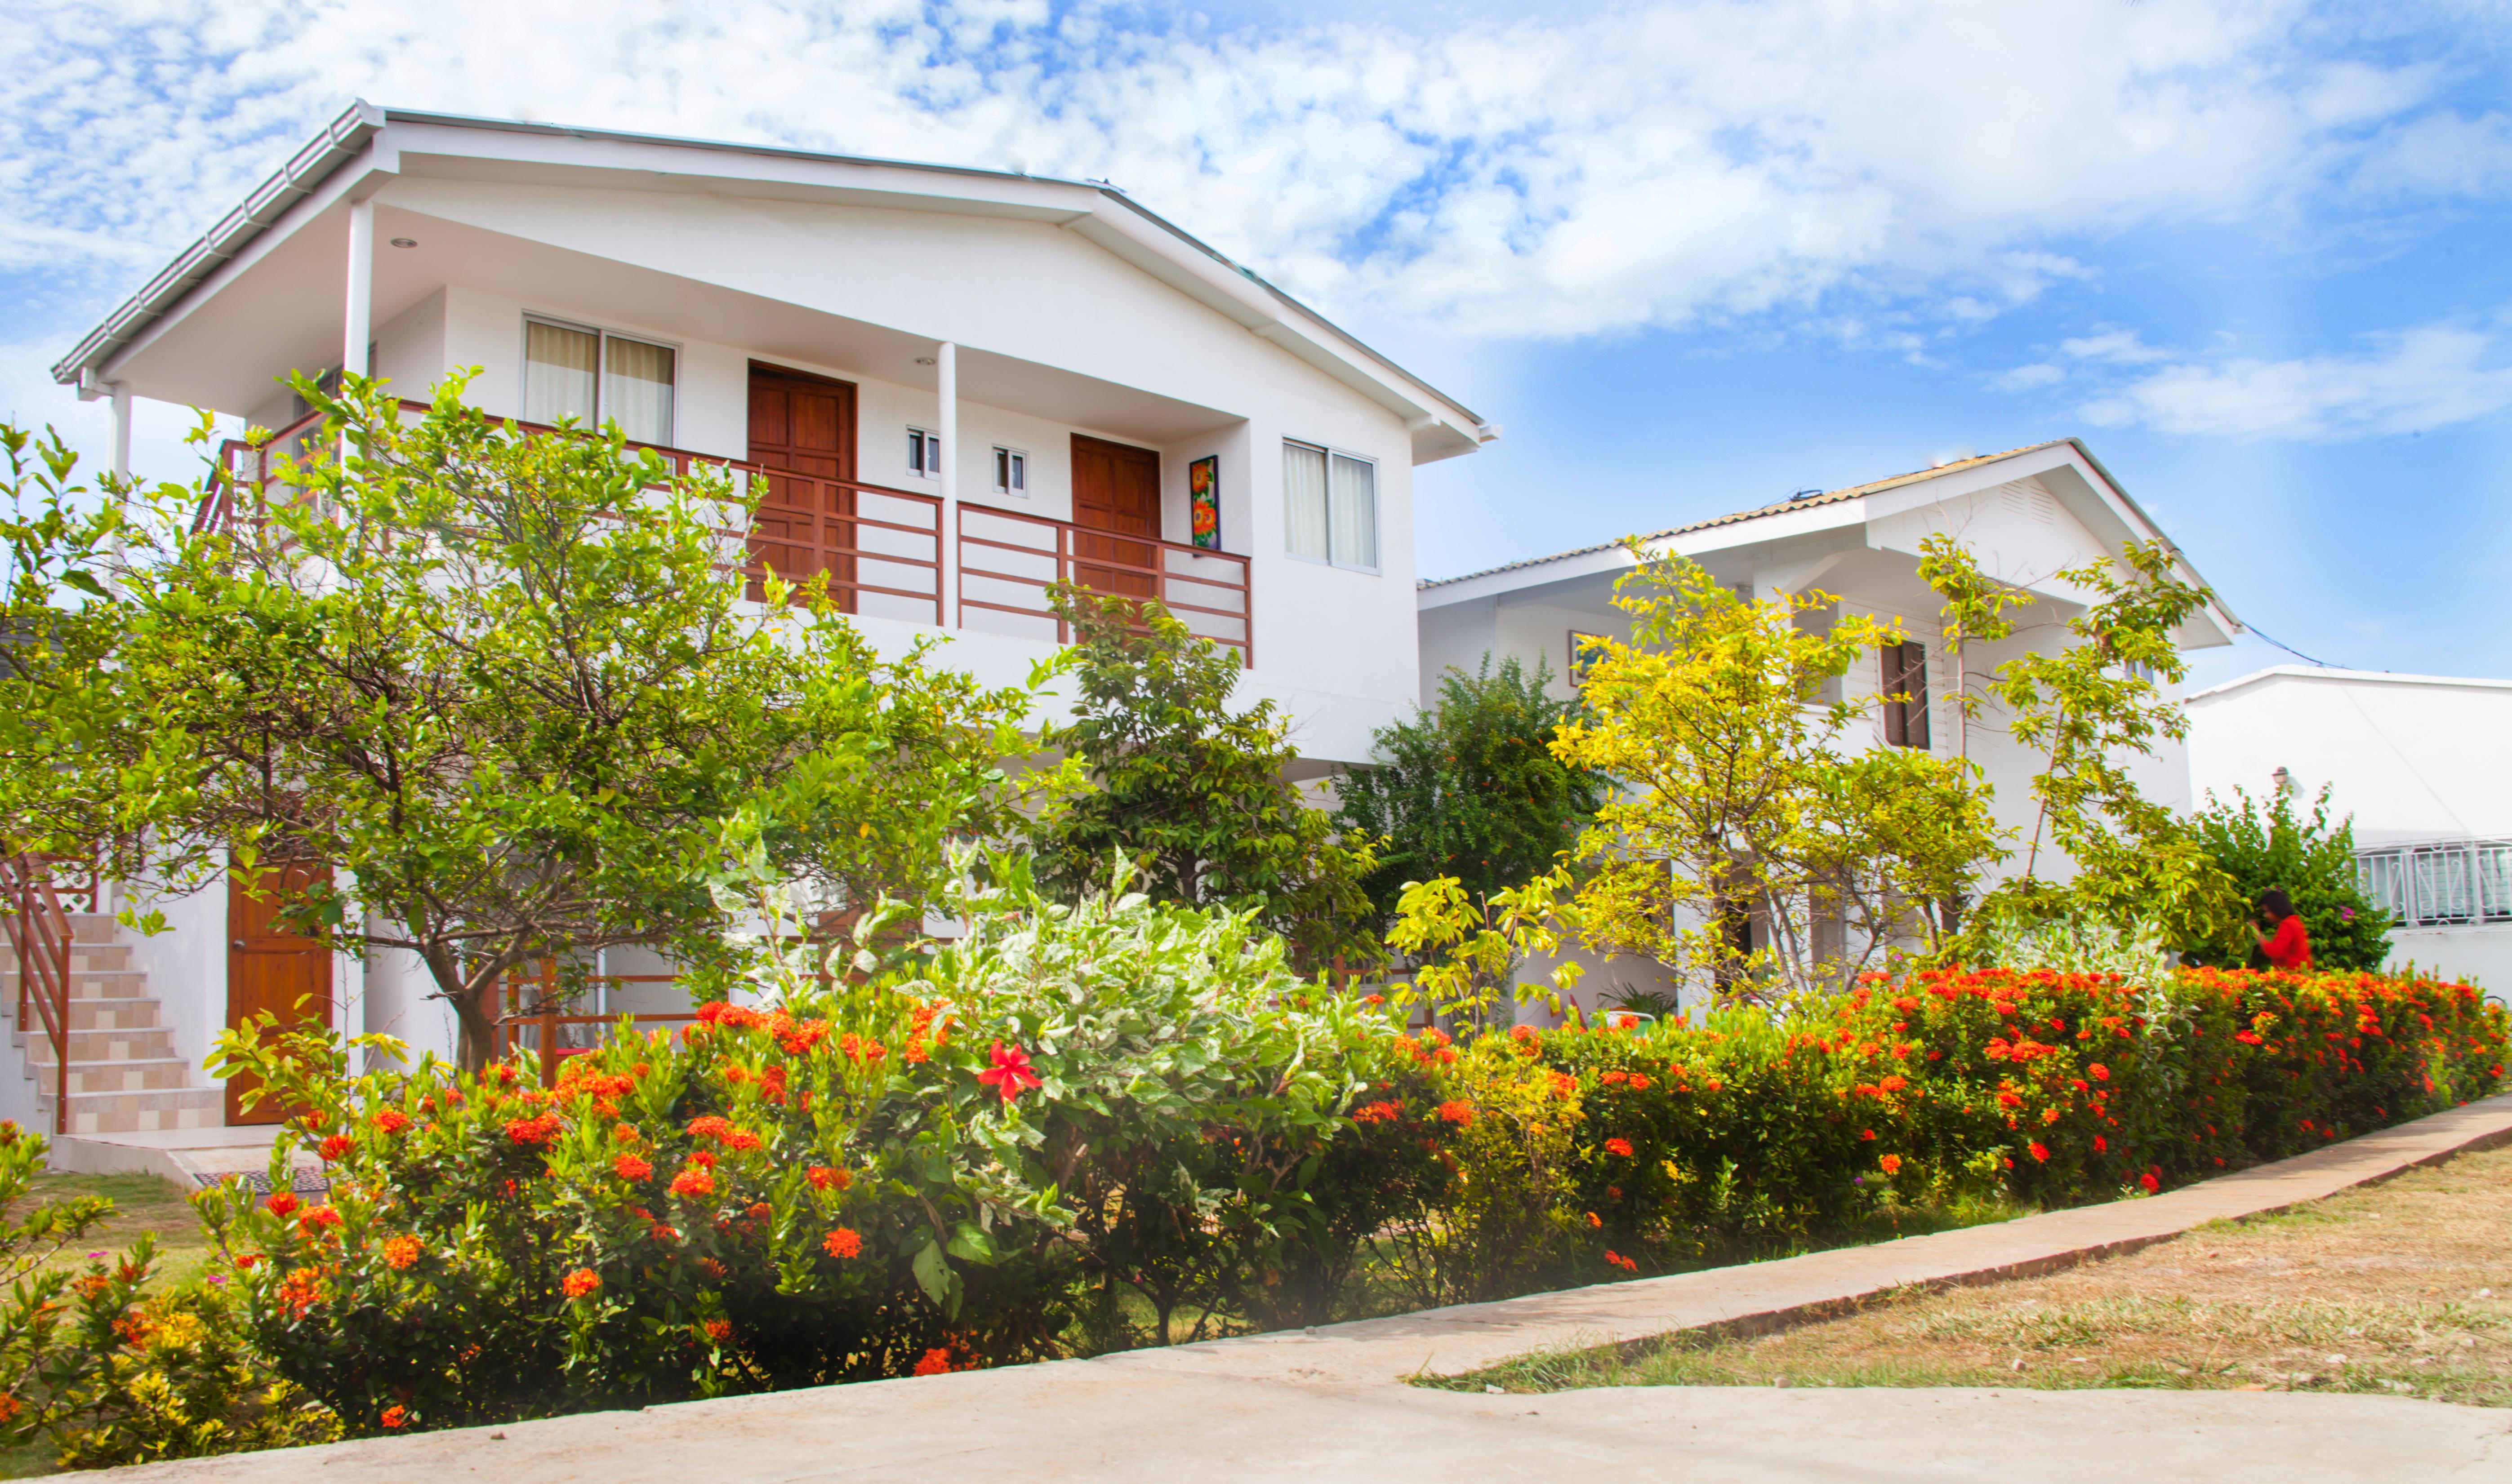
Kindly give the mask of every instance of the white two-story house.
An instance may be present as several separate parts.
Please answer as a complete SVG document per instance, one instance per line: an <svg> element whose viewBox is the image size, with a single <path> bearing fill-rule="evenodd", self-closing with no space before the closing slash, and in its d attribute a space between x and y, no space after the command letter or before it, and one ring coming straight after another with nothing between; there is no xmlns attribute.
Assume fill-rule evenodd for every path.
<svg viewBox="0 0 2512 1484"><path fill-rule="evenodd" d="M939 661L1000 683L1019 680L1063 638L1044 597L1054 580L1156 597L1246 663L1241 698L1279 701L1314 775L1367 758L1372 730L1409 712L1418 691L1413 468L1473 451L1496 433L1467 408L1105 183L429 114L355 104L71 350L54 373L117 410L117 460L127 460L129 409L140 397L217 410L294 438L308 427L282 374L365 371L421 399L448 372L477 368L467 396L490 412L530 423L615 421L631 440L730 465L766 486L752 543L788 575L826 571L842 605L885 651L946 636ZM63 1126L72 1132L189 1128L238 1115L198 1070L216 1033L253 1011L318 991L336 1024L450 1050L451 1023L410 971L327 957L274 936L245 899L215 888L177 907L175 931L144 941L109 932L109 882L80 920ZM54 1054L39 1027L17 1025L29 1078L0 1074L0 1111L53 1123Z"/></svg>
<svg viewBox="0 0 2512 1484"><path fill-rule="evenodd" d="M1838 698L1910 697L1874 706L1872 735L1855 742L1963 754L1979 763L1994 792L1994 813L2019 852L1992 876L2019 870L2034 825L2030 780L2041 765L2010 737L1993 703L1967 712L1956 703L1957 685L1977 698L1995 666L2027 648L2052 649L2068 642L2065 624L2092 597L2058 573L2118 556L2123 542L2170 539L2081 443L2069 438L1838 489L1804 491L1789 500L1645 534L1646 550L1689 557L1736 591L1756 596L1828 594L1837 602L1801 623L1857 613L1899 624L1907 641L1868 655L1838 683ZM1420 585L1422 689L1430 696L1448 667L1474 674L1486 656L1548 664L1559 698L1571 695L1583 638L1630 639L1629 617L1612 605L1616 582L1635 565L1621 543L1606 543ZM1918 575L1921 541L1943 532L1968 545L1986 573L2033 597L2012 639L1964 653L1959 674L1943 646L1942 600ZM1583 956L1588 974L1577 996L1591 1009L1619 988L1665 991L1680 978L1662 964ZM2145 795L2179 809L2192 803L2187 749L2168 740L2133 768ZM2216 601L2190 616L2177 638L2184 650L2226 644L2241 628L2227 607ZM2195 569L2178 558L2179 579L2204 585ZM2045 840L2040 872L2064 877L2063 860L2054 873Z"/></svg>

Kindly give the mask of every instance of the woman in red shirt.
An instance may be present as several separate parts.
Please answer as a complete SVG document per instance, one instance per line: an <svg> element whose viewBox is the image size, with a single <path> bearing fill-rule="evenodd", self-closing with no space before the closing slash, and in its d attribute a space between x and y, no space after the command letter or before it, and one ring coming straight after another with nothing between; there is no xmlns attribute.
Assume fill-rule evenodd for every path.
<svg viewBox="0 0 2512 1484"><path fill-rule="evenodd" d="M2274 928L2262 928L2255 918L2252 925L2258 947L2272 968L2299 972L2311 969L2311 957L2307 931L2301 918L2295 911L2287 894L2281 889L2271 888L2262 894L2259 903L2260 913Z"/></svg>

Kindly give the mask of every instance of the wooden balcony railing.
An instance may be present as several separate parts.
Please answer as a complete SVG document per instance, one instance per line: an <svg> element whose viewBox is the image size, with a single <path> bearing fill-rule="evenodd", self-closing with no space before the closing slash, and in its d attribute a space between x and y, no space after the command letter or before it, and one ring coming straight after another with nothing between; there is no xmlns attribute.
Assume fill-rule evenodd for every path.
<svg viewBox="0 0 2512 1484"><path fill-rule="evenodd" d="M1069 643L1072 635L1046 600L1048 586L1062 582L1104 593L1158 599L1197 635L1238 651L1243 665L1252 666L1252 600L1248 557L1098 529L1013 510L962 502L955 532L959 626ZM633 443L630 449L652 449L682 474L699 462L723 468L759 500L748 530L725 533L747 542L751 597L761 598L766 570L798 583L825 573L828 593L841 611L942 627L942 500L931 494ZM321 413L292 423L258 446L231 439L221 447L220 462L233 478L203 499L196 529L231 520L231 489L266 490L276 479L281 454L296 455L321 429ZM518 423L527 432L554 432L545 425ZM405 401L404 409L424 411L425 404Z"/></svg>
<svg viewBox="0 0 2512 1484"><path fill-rule="evenodd" d="M558 1068L565 1059L592 1051L624 1021L634 1029L684 1028L696 1022L695 1010L655 1012L636 1010L590 1014L569 1006L562 998L555 966L543 961L504 980L504 1011L496 1022L491 1056L501 1061L520 1049L535 1054L543 1086L556 1086ZM585 983L607 989L648 984L677 985L679 976L668 974L594 974Z"/></svg>
<svg viewBox="0 0 2512 1484"><path fill-rule="evenodd" d="M979 627L977 615L989 615L985 627L1069 643L1069 628L1047 602L1048 585L1063 582L1106 594L1157 599L1193 632L1216 644L1238 649L1242 665L1252 666L1252 623L1248 557L1108 531L1001 508L962 503L959 508L958 595L962 628Z"/></svg>

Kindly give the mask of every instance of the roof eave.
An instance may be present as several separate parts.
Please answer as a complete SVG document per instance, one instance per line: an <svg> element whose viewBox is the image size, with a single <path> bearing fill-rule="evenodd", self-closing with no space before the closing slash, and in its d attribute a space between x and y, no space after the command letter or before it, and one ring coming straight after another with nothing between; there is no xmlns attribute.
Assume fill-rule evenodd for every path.
<svg viewBox="0 0 2512 1484"><path fill-rule="evenodd" d="M1426 434L1445 427L1451 436L1432 443L1434 458L1472 450L1499 436L1481 417L1288 293L1104 181L1082 181L970 167L840 155L787 148L388 108L358 100L232 211L89 332L51 370L55 380L94 395L93 376L110 358L269 228L392 123L479 130L921 172L1007 182L1034 182L1095 192L1097 201L1146 224L1154 241L1216 291L1242 299L1252 314L1232 314L1252 331L1281 343L1285 335L1316 349L1303 358L1333 373L1348 365L1340 379L1377 381L1398 400L1390 409L1404 417L1418 447Z"/></svg>

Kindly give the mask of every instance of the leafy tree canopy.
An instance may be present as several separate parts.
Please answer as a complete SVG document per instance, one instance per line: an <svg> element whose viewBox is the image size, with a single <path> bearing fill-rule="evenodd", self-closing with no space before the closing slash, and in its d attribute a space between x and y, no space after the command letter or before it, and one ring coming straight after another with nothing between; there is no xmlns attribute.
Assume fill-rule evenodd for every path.
<svg viewBox="0 0 2512 1484"><path fill-rule="evenodd" d="M2351 817L2331 823L2328 791L2325 787L2303 813L2291 793L2281 790L2261 801L2237 788L2233 801L2212 799L2192 821L2196 837L2213 861L2227 874L2246 902L2255 905L2265 890L2282 888L2304 920L2315 968L2377 970L2389 953L2388 935L2398 922L2364 893L2355 860ZM2250 961L2252 942L2209 946L2191 955L2199 962L2235 967Z"/></svg>
<svg viewBox="0 0 2512 1484"><path fill-rule="evenodd" d="M1041 884L1062 900L1075 901L1106 882L1112 859L1120 855L1136 865L1138 888L1159 901L1246 912L1289 940L1299 960L1314 969L1336 957L1368 962L1380 952L1362 883L1376 864L1375 840L1338 832L1331 815L1308 805L1284 772L1296 760L1283 719L1271 699L1237 712L1228 704L1242 668L1236 651L1198 638L1155 601L1104 595L1067 586L1052 595L1073 632L1071 682L1079 690L1069 722L1044 728L1040 741L1080 766L1094 784L1043 811L1030 830Z"/></svg>
<svg viewBox="0 0 2512 1484"><path fill-rule="evenodd" d="M830 604L823 585L747 576L739 529L748 504L723 472L627 449L616 430L526 435L462 405L457 376L415 417L378 384L351 376L336 397L300 377L294 389L326 413L324 435L270 487L215 489L236 518L194 525L201 489L122 490L134 515L105 541L50 527L68 469L21 482L9 540L37 579L65 563L104 579L12 593L16 632L73 629L61 643L23 644L0 687L13 847L100 852L108 876L178 893L274 858L329 867L281 912L290 926L353 952L385 947L414 953L457 1017L466 1066L489 1057L501 977L537 958L580 966L596 948L633 944L695 952L721 938L722 916L704 885L727 819L754 807L776 868L833 905L883 892L922 900L938 884L946 834L989 826L1029 696L925 667L922 652L884 660Z"/></svg>
<svg viewBox="0 0 2512 1484"><path fill-rule="evenodd" d="M1550 744L1575 706L1547 694L1550 672L1541 661L1531 675L1512 657L1494 667L1488 655L1474 676L1452 669L1442 678L1435 705L1375 733L1377 764L1343 778L1339 817L1348 834L1388 840L1364 887L1383 921L1393 917L1406 883L1452 877L1476 898L1523 884L1550 870L1591 819L1611 785L1602 775L1556 759Z"/></svg>

